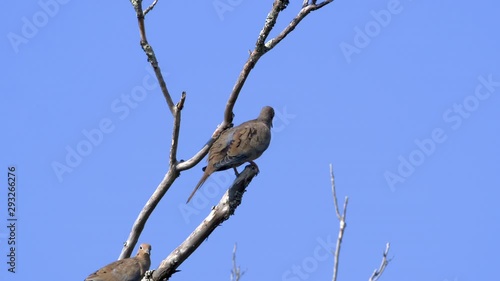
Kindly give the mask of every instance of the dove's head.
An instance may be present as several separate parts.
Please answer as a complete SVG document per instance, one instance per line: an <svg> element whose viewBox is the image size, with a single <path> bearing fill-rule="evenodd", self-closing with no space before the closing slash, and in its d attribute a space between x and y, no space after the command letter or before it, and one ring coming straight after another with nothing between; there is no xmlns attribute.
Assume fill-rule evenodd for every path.
<svg viewBox="0 0 500 281"><path fill-rule="evenodd" d="M272 127L272 121L275 114L274 110L273 108L269 106L264 106L266 107L263 107L258 118L258 120L263 122L267 124L270 127Z"/></svg>
<svg viewBox="0 0 500 281"><path fill-rule="evenodd" d="M139 250L137 254L138 255L145 254L150 255L151 253L151 245L144 243L140 245Z"/></svg>

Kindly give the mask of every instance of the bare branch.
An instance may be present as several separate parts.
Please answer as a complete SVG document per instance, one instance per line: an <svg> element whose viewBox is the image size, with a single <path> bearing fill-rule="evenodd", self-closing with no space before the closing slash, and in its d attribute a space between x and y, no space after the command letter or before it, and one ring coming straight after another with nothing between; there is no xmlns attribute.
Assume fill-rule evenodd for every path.
<svg viewBox="0 0 500 281"><path fill-rule="evenodd" d="M167 258L162 261L160 265L153 274L154 281L167 280L175 273L177 269L208 237L219 225L230 217L241 203L242 197L245 190L253 178L257 175L258 169L252 165L247 165L243 171L234 181L232 186L222 197L217 206L213 207L210 213L189 236L186 240L173 251L170 254Z"/></svg>
<svg viewBox="0 0 500 281"><path fill-rule="evenodd" d="M261 51L264 46L264 43L277 21L280 12L284 10L287 6L289 2L290 1L275 0L273 4L273 6L271 10L268 14L266 18L265 24L260 33L256 43L256 50L260 53L266 53Z"/></svg>
<svg viewBox="0 0 500 281"><path fill-rule="evenodd" d="M144 18L145 14L142 9L142 0L130 0L133 6L137 16L141 39L140 43L143 50L146 54L150 63L153 68L163 94L167 102L170 111L174 116L174 104L172 99L169 93L164 79L153 49L151 45L148 43L146 35ZM154 7L155 2L151 5Z"/></svg>
<svg viewBox="0 0 500 281"><path fill-rule="evenodd" d="M179 162L177 165L177 169L180 171L183 171L191 168L198 164L207 154L210 148L215 141L217 139L211 138L203 147L201 150L196 153L193 157L188 160Z"/></svg>
<svg viewBox="0 0 500 281"><path fill-rule="evenodd" d="M149 12L154 8L158 1L159 0L154 0L152 4L145 10L144 10L143 14L145 15Z"/></svg>
<svg viewBox="0 0 500 281"><path fill-rule="evenodd" d="M378 280L383 273L390 261L390 258L388 261L387 256L388 255L390 248L390 243L388 243L387 242L385 251L383 253L383 258L381 263L378 269L375 269L373 273L369 279L369 281L374 281Z"/></svg>
<svg viewBox="0 0 500 281"><path fill-rule="evenodd" d="M264 26L260 32L254 50L250 52L250 56L242 69L234 86L227 102L224 114L224 120L222 124L223 127L232 122L233 118L233 109L240 92L248 76L259 60L262 56L273 48L291 32L300 22L304 18L312 11L316 10L334 1L332 0L326 0L319 4L316 4L316 1L312 1L313 4L305 6L292 21L277 37L270 40L265 44L264 43L274 26L278 18L280 12L286 8L289 2L288 0L275 0L271 9L266 18Z"/></svg>
<svg viewBox="0 0 500 281"><path fill-rule="evenodd" d="M334 175L332 166L330 163L330 174L331 180L332 190L337 217L339 221L340 225L339 230L336 247L334 253L334 264L332 281L336 281L337 280L339 260L340 250L344 232L346 227L346 215L348 200L347 195L345 198L343 210L343 214L341 216L339 210L334 180Z"/></svg>
<svg viewBox="0 0 500 281"><path fill-rule="evenodd" d="M268 51L264 49L264 44L265 40L268 36L275 24L278 18L279 13L285 8L289 1L275 0L273 6L266 19L264 26L260 32L254 50L250 54L250 56L244 66L234 86L231 94L227 102L224 115L224 121L222 125L224 125L232 122L233 118L233 110L235 103L244 84L248 76L262 55Z"/></svg>
<svg viewBox="0 0 500 281"><path fill-rule="evenodd" d="M184 105L186 94L187 93L183 92L180 100L174 108L174 123L172 131L172 142L170 152L170 168L163 180L143 208L134 224L127 240L125 243L121 253L119 259L128 258L131 254L146 223L149 217L159 202L168 190L177 177L180 175L180 171L176 168L177 162L176 157L180 127L181 115L181 111Z"/></svg>
<svg viewBox="0 0 500 281"><path fill-rule="evenodd" d="M180 129L181 115L181 111L183 108L186 96L186 92L183 92L180 100L174 108L174 121L172 139L172 143L170 153L170 167L176 166L177 162L177 152L179 133Z"/></svg>
<svg viewBox="0 0 500 281"><path fill-rule="evenodd" d="M333 198L336 214L338 219L341 220L341 217L337 201L336 191L335 186L335 181L332 164L330 164L330 172L331 186L332 190Z"/></svg>
<svg viewBox="0 0 500 281"><path fill-rule="evenodd" d="M282 10L286 8L288 1L278 0L274 0L273 6L266 19L264 26L260 32L254 50L250 54L250 56L244 66L235 84L227 102L224 115L224 120L222 124L224 126L232 122L233 118L233 110L235 103L244 84L248 76L262 55L268 51L264 49L264 44L265 40L268 36L275 24L277 20L279 14Z"/></svg>
<svg viewBox="0 0 500 281"><path fill-rule="evenodd" d="M348 201L348 197L347 196L345 197L343 215L340 221L340 224L338 237L336 247L334 254L334 269L332 281L336 281L338 273L339 258L343 236L346 226L345 217L346 219L346 213Z"/></svg>
<svg viewBox="0 0 500 281"><path fill-rule="evenodd" d="M193 157L188 160L180 162L177 164L177 168L179 171L183 171L191 168L197 164L205 157L209 150L212 145L215 141L226 128L232 127L232 123L228 124L223 127L221 123L217 128L212 135L212 136L203 147L201 150L196 153Z"/></svg>
<svg viewBox="0 0 500 281"><path fill-rule="evenodd" d="M232 265L231 276L230 280L233 281L239 281L244 274L246 272L241 270L240 266L238 266L236 260L236 256L237 244L235 243L233 248L232 259Z"/></svg>
<svg viewBox="0 0 500 281"><path fill-rule="evenodd" d="M274 38L265 43L265 48L266 52L272 49L290 33L294 30L299 23L311 12L319 9L334 1L332 0L326 0L319 4L316 4L316 1L312 1L312 4L305 5L299 12L298 14L280 34ZM307 1L304 1L304 5L305 3Z"/></svg>

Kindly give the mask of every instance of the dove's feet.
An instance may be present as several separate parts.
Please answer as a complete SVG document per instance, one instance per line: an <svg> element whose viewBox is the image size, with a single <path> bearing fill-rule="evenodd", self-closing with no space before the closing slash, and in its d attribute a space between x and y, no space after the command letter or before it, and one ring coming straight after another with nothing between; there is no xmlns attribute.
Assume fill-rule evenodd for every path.
<svg viewBox="0 0 500 281"><path fill-rule="evenodd" d="M256 170L258 174L260 171L257 164L253 161L249 161L250 165L254 167Z"/></svg>
<svg viewBox="0 0 500 281"><path fill-rule="evenodd" d="M236 177L237 177L241 174L237 171L236 167L233 167L233 169L235 173Z"/></svg>

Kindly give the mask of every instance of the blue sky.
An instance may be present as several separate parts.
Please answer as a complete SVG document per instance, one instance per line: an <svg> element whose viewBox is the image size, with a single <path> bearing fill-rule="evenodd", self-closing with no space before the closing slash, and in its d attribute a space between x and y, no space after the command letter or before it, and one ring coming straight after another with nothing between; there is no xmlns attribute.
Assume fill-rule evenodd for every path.
<svg viewBox="0 0 500 281"><path fill-rule="evenodd" d="M338 197L350 196L338 280L366 280L379 264L386 242L390 242L392 261L381 280L414 280L443 281L488 280L497 275L493 264L499 252L498 159L500 155L500 97L500 42L497 35L499 4L495 1L458 2L454 1L338 1L309 15L290 36L264 56L250 75L234 109L236 124L256 117L264 104L276 109L272 144L257 162L261 173L254 179L234 217L219 227L181 267L171 280L229 280L233 243L238 242L238 263L247 271L242 280L331 280L333 257L324 250L337 236L338 226L331 197L328 164L334 165ZM2 59L1 116L3 121L1 153L2 187L0 198L3 224L7 225L7 168L15 165L17 188L16 274L7 272L7 226L0 229L0 280L83 280L88 274L117 258L134 220L167 171L172 119L141 48L135 14L129 1L108 2L44 0L11 2L2 12L0 51ZM146 19L148 39L155 49L173 99L177 102L182 91L187 92L180 137L179 159L188 159L199 150L222 120L226 100L271 7L272 1L161 1ZM139 240L152 244L152 267L156 267L203 219L235 176L230 172L215 173L187 206L183 204L201 176L204 162L180 176L150 218ZM298 11L301 1L291 1L271 35L276 35ZM223 12L214 8L224 2L231 8ZM62 164L68 169L58 173L53 167Z"/></svg>

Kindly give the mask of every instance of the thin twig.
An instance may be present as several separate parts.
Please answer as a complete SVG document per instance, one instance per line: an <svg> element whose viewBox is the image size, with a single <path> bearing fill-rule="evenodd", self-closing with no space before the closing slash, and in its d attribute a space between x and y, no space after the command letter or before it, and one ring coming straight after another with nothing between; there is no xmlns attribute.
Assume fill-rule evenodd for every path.
<svg viewBox="0 0 500 281"><path fill-rule="evenodd" d="M159 0L154 0L152 4L145 10L144 10L143 14L145 15L149 12L154 8L158 1Z"/></svg>
<svg viewBox="0 0 500 281"><path fill-rule="evenodd" d="M274 0L273 6L270 12L268 13L264 26L259 34L256 44L256 51L258 52L262 52L262 50L261 50L264 46L265 41L274 27L277 21L280 12L284 10L287 6L289 1L278 0Z"/></svg>
<svg viewBox="0 0 500 281"><path fill-rule="evenodd" d="M170 167L174 168L174 167L177 163L177 151L180 128L181 116L181 111L183 108L186 97L186 92L182 92L181 98L180 100L174 108L174 123L173 128L172 143L171 147L169 160L170 164Z"/></svg>
<svg viewBox="0 0 500 281"><path fill-rule="evenodd" d="M369 281L375 281L379 279L383 273L385 269L391 260L386 258L390 249L390 243L388 243L387 242L385 251L383 252L383 256L382 261L378 269L375 269L373 273L369 279Z"/></svg>
<svg viewBox="0 0 500 281"><path fill-rule="evenodd" d="M229 190L222 197L217 206L213 207L211 212L209 214L190 235L186 240L173 251L170 254L167 258L162 261L160 265L153 274L154 281L167 280L175 273L177 269L209 236L219 225L230 217L241 203L242 197L246 188L258 171L256 167L252 165L247 165L243 171L235 180Z"/></svg>
<svg viewBox="0 0 500 281"><path fill-rule="evenodd" d="M188 160L177 163L176 167L179 171L183 171L191 168L198 164L206 155L212 145L222 132L229 127L233 125L231 124L227 124L224 128L221 123L217 128L212 135L212 136L203 147L201 150L196 153L193 157Z"/></svg>
<svg viewBox="0 0 500 281"><path fill-rule="evenodd" d="M343 213L344 214L340 215L336 194L336 190L335 186L333 169L330 163L330 174L331 180L332 190L336 212L340 224L339 231L336 246L334 253L334 264L332 281L337 281L338 272L339 258L343 236L346 226L346 215L348 200L348 198L346 195L343 208Z"/></svg>
<svg viewBox="0 0 500 281"><path fill-rule="evenodd" d="M281 33L274 38L266 42L264 50L266 52L270 50L276 46L280 42L290 33L294 30L299 23L311 12L319 9L334 1L335 0L326 0L319 4L315 4L316 1L312 1L313 3L305 6L300 10L298 14Z"/></svg>
<svg viewBox="0 0 500 281"><path fill-rule="evenodd" d="M339 209L337 202L338 202L337 199L335 185L335 181L332 164L330 164L330 173L331 185L333 197L333 199L335 207L336 215L339 221L340 219L341 221L341 217Z"/></svg>
<svg viewBox="0 0 500 281"><path fill-rule="evenodd" d="M236 258L237 244L235 243L233 248L232 259L232 267L230 279L232 281L239 281L244 274L246 272L241 270L240 266L237 265Z"/></svg>
<svg viewBox="0 0 500 281"><path fill-rule="evenodd" d="M142 0L130 0L133 6L137 16L140 34L141 39L140 43L143 50L147 56L150 63L153 68L163 94L165 98L170 111L174 116L174 106L175 106L167 88L166 84L160 69L156 56L152 47L147 41L145 23L144 18L145 14L142 9Z"/></svg>

